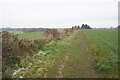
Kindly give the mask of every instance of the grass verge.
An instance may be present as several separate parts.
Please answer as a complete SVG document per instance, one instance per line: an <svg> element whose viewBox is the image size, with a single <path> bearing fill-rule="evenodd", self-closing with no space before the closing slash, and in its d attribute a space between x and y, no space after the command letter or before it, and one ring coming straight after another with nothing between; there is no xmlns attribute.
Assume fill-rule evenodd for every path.
<svg viewBox="0 0 120 80"><path fill-rule="evenodd" d="M64 54L64 52L68 49L70 45L70 41L68 37L65 38L60 40L54 40L45 45L43 50L39 50L41 51L37 53L33 53L33 55L29 56L31 55L27 55L23 57L21 57L21 61L20 64L15 64L19 67L15 70L18 71L20 72L17 72L17 73L13 75L13 78L19 77L26 78L43 78L52 77L48 74L50 74L50 70L54 69L55 66L59 57Z"/></svg>

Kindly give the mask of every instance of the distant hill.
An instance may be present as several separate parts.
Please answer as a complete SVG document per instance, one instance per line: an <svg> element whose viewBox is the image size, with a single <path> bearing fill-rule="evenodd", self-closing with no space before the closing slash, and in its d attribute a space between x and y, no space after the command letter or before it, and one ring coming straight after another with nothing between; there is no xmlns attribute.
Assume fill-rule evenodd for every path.
<svg viewBox="0 0 120 80"><path fill-rule="evenodd" d="M42 32L46 30L46 28L23 28L19 29L22 30L24 32Z"/></svg>
<svg viewBox="0 0 120 80"><path fill-rule="evenodd" d="M30 32L41 32L47 29L45 28L3 28L0 30L9 31L16 31L17 29L17 31Z"/></svg>

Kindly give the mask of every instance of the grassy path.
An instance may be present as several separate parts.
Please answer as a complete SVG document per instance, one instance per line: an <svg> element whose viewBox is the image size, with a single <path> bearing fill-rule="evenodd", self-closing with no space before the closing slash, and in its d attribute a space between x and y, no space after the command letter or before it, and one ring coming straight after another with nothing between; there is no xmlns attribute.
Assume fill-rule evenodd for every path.
<svg viewBox="0 0 120 80"><path fill-rule="evenodd" d="M63 78L61 77L66 78L97 78L97 75L94 70L92 64L93 66L93 61L94 59L91 53L92 52L90 48L87 40L86 37L82 31L79 31L74 37L72 41L72 43L71 47L66 54L63 60L61 61L59 66L58 67L57 75L55 76L58 78Z"/></svg>

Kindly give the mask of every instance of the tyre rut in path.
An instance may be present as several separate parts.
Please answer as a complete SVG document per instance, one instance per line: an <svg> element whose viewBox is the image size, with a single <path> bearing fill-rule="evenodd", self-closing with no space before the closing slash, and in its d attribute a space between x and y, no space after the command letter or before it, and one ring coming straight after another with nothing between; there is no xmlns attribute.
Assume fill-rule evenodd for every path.
<svg viewBox="0 0 120 80"><path fill-rule="evenodd" d="M68 59L68 55L66 55L62 61L61 61L59 66L58 67L58 71L56 77L57 78L62 78L63 76L62 70L64 67L64 65L67 59Z"/></svg>
<svg viewBox="0 0 120 80"><path fill-rule="evenodd" d="M82 31L79 31L74 37L72 41L71 47L65 55L64 59L61 61L59 65L57 71L58 69L57 73L56 78L64 78L62 77L69 78L96 78L98 77L96 73L93 68L93 63L94 59L92 55L91 54L92 51L91 50L89 44L89 42L88 42L86 37Z"/></svg>

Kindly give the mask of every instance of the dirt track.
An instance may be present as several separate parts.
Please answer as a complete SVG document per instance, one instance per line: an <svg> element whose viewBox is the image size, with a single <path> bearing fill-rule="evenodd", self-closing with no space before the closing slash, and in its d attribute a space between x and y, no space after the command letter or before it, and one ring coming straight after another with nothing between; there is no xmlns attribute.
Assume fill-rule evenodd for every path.
<svg viewBox="0 0 120 80"><path fill-rule="evenodd" d="M86 37L82 31L79 31L74 37L72 41L72 43L71 47L66 54L64 58L60 63L57 69L58 70L56 76L56 78L96 78L98 77L96 73L93 68L93 63L94 59L91 52L92 52L89 45Z"/></svg>

